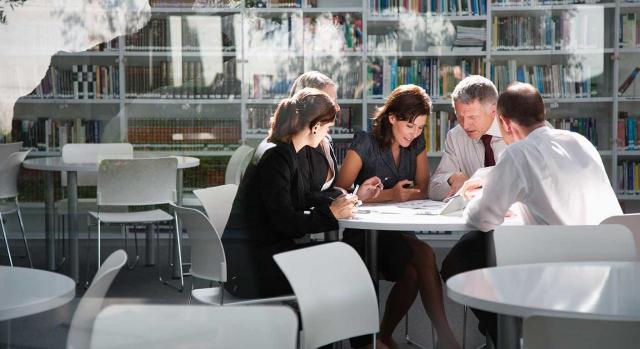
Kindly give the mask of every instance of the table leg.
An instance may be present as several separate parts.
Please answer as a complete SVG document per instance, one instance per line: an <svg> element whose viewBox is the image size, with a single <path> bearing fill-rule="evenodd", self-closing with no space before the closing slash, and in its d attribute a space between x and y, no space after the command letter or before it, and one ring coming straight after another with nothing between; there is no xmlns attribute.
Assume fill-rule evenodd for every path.
<svg viewBox="0 0 640 349"><path fill-rule="evenodd" d="M55 225L54 208L54 184L53 173L50 171L45 171L44 176L45 174L45 245L47 261L47 268L52 271L56 269L55 248L54 225Z"/></svg>
<svg viewBox="0 0 640 349"><path fill-rule="evenodd" d="M182 246L181 237L179 233L177 239L181 240L173 244L173 246L171 253L173 263L172 278L180 278L180 269L182 266L178 256L179 256L178 250L179 246ZM183 201L183 170L178 168L177 173L177 180L176 185L177 197L177 205L182 207Z"/></svg>
<svg viewBox="0 0 640 349"><path fill-rule="evenodd" d="M520 348L520 342L522 321L520 318L512 316L498 314L498 338L497 349L507 349Z"/></svg>
<svg viewBox="0 0 640 349"><path fill-rule="evenodd" d="M67 171L68 208L69 220L68 224L69 228L70 250L70 277L76 281L76 284L79 280L79 253L78 242L79 238L78 215L78 199L77 176L77 171Z"/></svg>
<svg viewBox="0 0 640 349"><path fill-rule="evenodd" d="M370 230L368 231L364 231L365 235L366 249L366 262L373 280L376 293L378 290L378 275L377 254L377 250L378 230Z"/></svg>

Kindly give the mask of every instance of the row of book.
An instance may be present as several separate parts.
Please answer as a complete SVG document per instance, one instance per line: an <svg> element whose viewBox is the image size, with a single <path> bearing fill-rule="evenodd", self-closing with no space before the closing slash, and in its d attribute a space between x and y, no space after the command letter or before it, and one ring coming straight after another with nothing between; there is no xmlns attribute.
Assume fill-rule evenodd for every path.
<svg viewBox="0 0 640 349"><path fill-rule="evenodd" d="M172 63L164 61L157 66L147 67L138 67L130 66L126 67L126 90L125 97L130 98L161 98L208 99L218 99L239 98L241 91L241 82L236 77L237 64L235 59L222 61L222 72L215 74L212 79L205 76L203 65L201 61L182 62L181 70L176 72Z"/></svg>
<svg viewBox="0 0 640 349"><path fill-rule="evenodd" d="M193 151L200 150L229 150L241 143L241 128L239 119L208 118L204 119L186 118L160 119L136 117L127 119L128 141L133 144L135 149L142 150L175 150L184 151L189 150Z"/></svg>
<svg viewBox="0 0 640 349"><path fill-rule="evenodd" d="M50 118L39 118L35 120L13 120L12 125L11 138L13 141L22 142L24 147L29 148L34 148L41 151L59 151L66 143L100 143L102 130L101 122L98 120L85 120L81 119L67 120L54 120Z"/></svg>
<svg viewBox="0 0 640 349"><path fill-rule="evenodd" d="M248 86L248 93L251 98L258 99L283 98L288 97L290 87L293 83L297 74L295 76L283 74L279 74L275 76L272 74L253 74L252 84Z"/></svg>
<svg viewBox="0 0 640 349"><path fill-rule="evenodd" d="M486 0L369 0L372 15L377 16L394 15L407 13L410 14L425 14L435 16L464 16L487 15L487 5Z"/></svg>
<svg viewBox="0 0 640 349"><path fill-rule="evenodd" d="M119 97L119 70L117 66L83 65L74 65L69 69L65 69L54 66L50 66L46 74L39 85L29 94L28 98L48 98L71 99L111 99Z"/></svg>
<svg viewBox="0 0 640 349"><path fill-rule="evenodd" d="M368 95L374 98L380 98L386 96L399 85L406 84L415 84L424 88L432 98L446 97L452 92L458 82L470 74L485 75L486 67L484 58L462 59L458 65L449 65L442 63L439 58L414 59L400 59L392 57L375 58L368 67Z"/></svg>
<svg viewBox="0 0 640 349"><path fill-rule="evenodd" d="M600 0L492 0L492 6L528 6L551 5L562 5L585 4L597 4L601 2Z"/></svg>
<svg viewBox="0 0 640 349"><path fill-rule="evenodd" d="M598 86L593 77L591 69L588 65L565 65L561 64L545 65L529 65L519 64L514 60L509 60L506 65L491 65L490 78L494 83L499 91L507 87L511 82L516 81L529 83L536 87L543 97L559 98L562 97L571 98L579 97L584 98L593 97L598 95Z"/></svg>
<svg viewBox="0 0 640 349"><path fill-rule="evenodd" d="M246 0L246 7L251 8L299 8L303 5L301 0Z"/></svg>
<svg viewBox="0 0 640 349"><path fill-rule="evenodd" d="M260 105L247 107L247 134L262 134L266 135L270 127L270 120L276 110L274 105ZM359 110L361 109L348 106L341 106L341 109L336 116L335 125L329 130L333 134L346 134L353 133L352 122L354 116L357 119L361 117Z"/></svg>
<svg viewBox="0 0 640 349"><path fill-rule="evenodd" d="M640 150L640 139L638 136L640 132L640 116L630 116L628 112L619 112L617 128L617 145L618 149L627 150Z"/></svg>
<svg viewBox="0 0 640 349"><path fill-rule="evenodd" d="M551 15L529 16L498 16L492 18L492 48L498 50L543 50L600 48L604 45L602 33L603 28L593 23L593 18L589 21L590 11L582 12L577 13L567 12Z"/></svg>
<svg viewBox="0 0 640 349"><path fill-rule="evenodd" d="M298 14L289 14L285 13L277 17L250 16L245 18L245 25L250 29L245 31L244 43L246 48L251 52L262 53L265 49L271 52L280 50L289 51L302 51L303 25L303 19Z"/></svg>
<svg viewBox="0 0 640 349"><path fill-rule="evenodd" d="M637 20L638 15L635 13L620 14L620 26L619 43L619 47L624 48L633 48L640 47L640 21Z"/></svg>
<svg viewBox="0 0 640 349"><path fill-rule="evenodd" d="M236 35L235 28L240 28L241 18L237 15L227 15L225 16L180 16L158 17L152 18L145 27L138 31L125 37L125 46L128 51L164 51L180 49L184 51L236 51Z"/></svg>
<svg viewBox="0 0 640 349"><path fill-rule="evenodd" d="M628 194L640 194L640 161L634 160L624 160L619 163L617 171L618 173L618 193L623 195Z"/></svg>
<svg viewBox="0 0 640 349"><path fill-rule="evenodd" d="M556 129L566 130L579 133L586 138L598 149L599 144L598 140L597 123L596 118L590 117L578 117L558 118L555 117L547 121Z"/></svg>
<svg viewBox="0 0 640 349"><path fill-rule="evenodd" d="M345 14L323 14L318 16L304 18L305 42L305 50L310 51L328 51L332 52L341 51L358 51L362 50L363 33L363 23L362 19L359 15Z"/></svg>
<svg viewBox="0 0 640 349"><path fill-rule="evenodd" d="M240 6L241 2L238 0L149 0L150 7L161 7L192 8L236 8Z"/></svg>
<svg viewBox="0 0 640 349"><path fill-rule="evenodd" d="M117 51L119 48L119 38L115 38L107 42L100 43L97 45L87 50L87 51L94 52L98 51L100 52Z"/></svg>
<svg viewBox="0 0 640 349"><path fill-rule="evenodd" d="M427 152L443 152L447 133L451 129L457 125L457 119L453 111L434 111L430 116L424 131L425 144Z"/></svg>

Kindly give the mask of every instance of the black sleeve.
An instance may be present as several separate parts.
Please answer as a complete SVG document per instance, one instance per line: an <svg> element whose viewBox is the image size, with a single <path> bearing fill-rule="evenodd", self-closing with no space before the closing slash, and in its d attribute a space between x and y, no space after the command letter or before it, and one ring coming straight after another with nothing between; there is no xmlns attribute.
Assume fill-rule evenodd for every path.
<svg viewBox="0 0 640 349"><path fill-rule="evenodd" d="M273 152L260 163L259 180L260 196L264 203L271 230L283 238L298 238L308 234L338 229L338 222L331 212L328 205L318 206L311 210L296 209L292 195L298 190L298 183L291 183L297 174L292 159L279 152Z"/></svg>

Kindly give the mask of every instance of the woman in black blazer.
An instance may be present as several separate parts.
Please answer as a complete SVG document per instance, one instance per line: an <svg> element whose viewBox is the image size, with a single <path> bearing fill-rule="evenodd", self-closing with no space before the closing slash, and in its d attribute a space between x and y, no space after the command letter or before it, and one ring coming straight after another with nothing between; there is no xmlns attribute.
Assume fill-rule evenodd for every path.
<svg viewBox="0 0 640 349"><path fill-rule="evenodd" d="M228 280L226 287L229 292L240 297L268 297L291 293L291 289L286 279L273 260L274 254L308 246L309 244L298 244L295 240L308 234L338 229L338 219L352 217L357 197L353 195L342 195L329 203L312 207L307 204L308 183L303 178L297 154L305 146L316 147L334 124L337 106L327 94L315 89L303 89L292 97L281 101L275 113L270 140L276 146L267 150L256 166L245 174L234 203L230 218L222 238L228 263Z"/></svg>

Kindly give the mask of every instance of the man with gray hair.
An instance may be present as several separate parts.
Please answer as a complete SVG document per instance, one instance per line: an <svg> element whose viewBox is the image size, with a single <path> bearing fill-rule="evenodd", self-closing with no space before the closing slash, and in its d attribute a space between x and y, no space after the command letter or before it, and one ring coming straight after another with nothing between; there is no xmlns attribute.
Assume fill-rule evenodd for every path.
<svg viewBox="0 0 640 349"><path fill-rule="evenodd" d="M446 138L444 152L440 163L431 178L429 192L429 197L437 201L453 195L460 189L465 181L479 168L493 166L501 153L505 150L506 146L501 136L496 117L496 106L498 95L496 87L490 80L478 75L471 75L459 82L452 93L452 102L458 121L458 125L449 131Z"/></svg>

